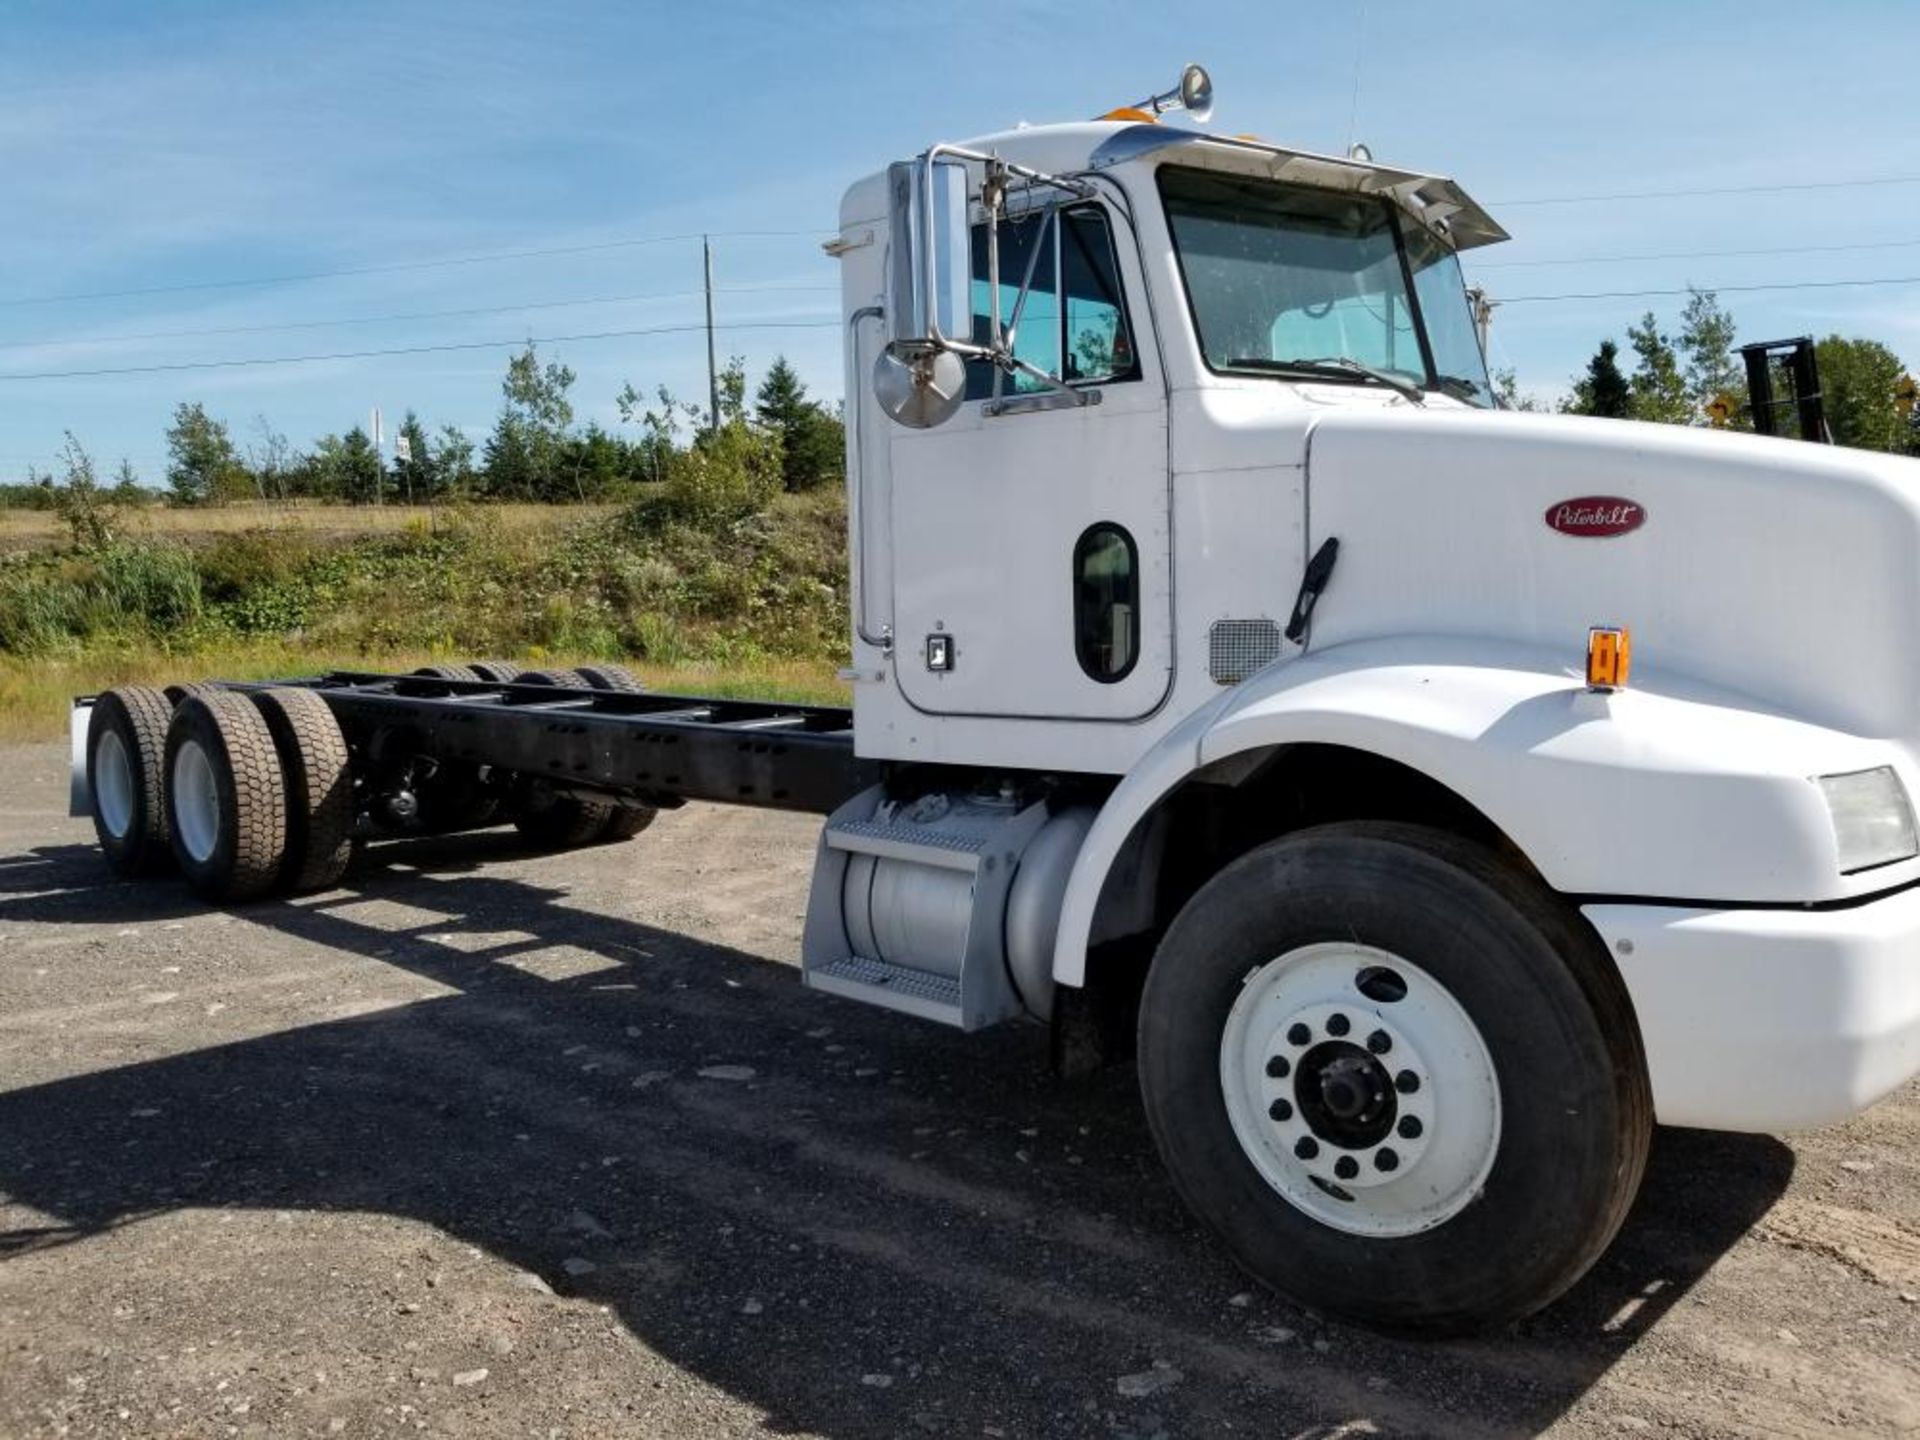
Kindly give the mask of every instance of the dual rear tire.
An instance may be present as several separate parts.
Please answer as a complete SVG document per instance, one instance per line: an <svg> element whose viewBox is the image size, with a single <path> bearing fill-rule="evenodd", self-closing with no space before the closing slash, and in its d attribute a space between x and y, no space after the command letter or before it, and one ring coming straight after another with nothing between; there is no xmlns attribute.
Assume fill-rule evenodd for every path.
<svg viewBox="0 0 1920 1440"><path fill-rule="evenodd" d="M126 686L100 696L90 718L87 754L95 831L111 864L122 874L142 877L175 866L202 897L219 902L247 900L277 889L298 892L327 888L340 879L351 856L354 812L347 745L328 706L312 692L287 689L243 692L200 686L183 693L176 707L162 691Z"/></svg>

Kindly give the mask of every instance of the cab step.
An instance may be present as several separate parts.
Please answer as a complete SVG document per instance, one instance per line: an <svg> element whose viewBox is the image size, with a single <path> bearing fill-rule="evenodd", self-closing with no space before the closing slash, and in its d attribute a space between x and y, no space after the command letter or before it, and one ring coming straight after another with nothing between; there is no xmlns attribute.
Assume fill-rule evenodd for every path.
<svg viewBox="0 0 1920 1440"><path fill-rule="evenodd" d="M965 1028L961 984L957 978L856 956L852 956L809 969L806 982L812 988L960 1028Z"/></svg>

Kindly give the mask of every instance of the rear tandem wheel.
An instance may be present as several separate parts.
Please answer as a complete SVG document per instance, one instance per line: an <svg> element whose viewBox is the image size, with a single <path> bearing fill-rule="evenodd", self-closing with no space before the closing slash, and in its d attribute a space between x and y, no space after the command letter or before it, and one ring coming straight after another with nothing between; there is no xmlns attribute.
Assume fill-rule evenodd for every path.
<svg viewBox="0 0 1920 1440"><path fill-rule="evenodd" d="M243 693L225 692L187 697L173 715L165 746L166 814L174 858L194 890L204 898L223 902L253 898L271 889L280 878L287 853L288 827L286 781L274 738L258 707Z"/></svg>
<svg viewBox="0 0 1920 1440"><path fill-rule="evenodd" d="M352 789L349 748L331 707L314 691L285 687L250 692L271 733L286 782L287 842L281 887L296 894L329 888L343 876L352 857L356 810Z"/></svg>
<svg viewBox="0 0 1920 1440"><path fill-rule="evenodd" d="M655 808L555 794L540 788L522 802L515 816L515 824L527 841L546 849L562 849L631 839L647 828L658 814ZM521 673L514 678L516 684L543 684L569 689L589 689L640 694L644 688L632 673L615 663Z"/></svg>
<svg viewBox="0 0 1920 1440"><path fill-rule="evenodd" d="M101 848L115 871L130 878L161 873L171 866L164 791L165 741L173 707L163 692L144 686L126 686L107 691L96 699L89 716L86 762L92 817Z"/></svg>

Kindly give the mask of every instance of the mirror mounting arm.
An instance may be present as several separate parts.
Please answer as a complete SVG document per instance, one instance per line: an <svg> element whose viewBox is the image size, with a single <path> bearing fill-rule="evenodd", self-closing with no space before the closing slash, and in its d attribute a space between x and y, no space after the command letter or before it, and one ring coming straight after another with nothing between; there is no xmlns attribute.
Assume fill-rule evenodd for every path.
<svg viewBox="0 0 1920 1440"><path fill-rule="evenodd" d="M985 171L982 187L982 201L987 213L988 257L992 316L988 345L982 346L941 333L936 312L929 306L927 339L932 346L961 356L997 360L1004 350L999 313L998 256L998 219L1003 211L1010 176L1062 190L1080 199L1092 199L1098 191L1087 181L1053 175L1011 162L994 155L937 143L920 157L922 191L924 199L921 215L925 292L929 297L937 292L938 277L931 232L936 164L943 159L982 163Z"/></svg>
<svg viewBox="0 0 1920 1440"><path fill-rule="evenodd" d="M996 356L1011 352L1011 341L1002 331L998 230L1004 207L1007 182L1005 165L997 159L987 162L982 187L982 199L986 226L990 323L989 346ZM998 400L1002 392L1002 371L996 368L993 399ZM1016 304L1015 320L1017 324L1018 308Z"/></svg>

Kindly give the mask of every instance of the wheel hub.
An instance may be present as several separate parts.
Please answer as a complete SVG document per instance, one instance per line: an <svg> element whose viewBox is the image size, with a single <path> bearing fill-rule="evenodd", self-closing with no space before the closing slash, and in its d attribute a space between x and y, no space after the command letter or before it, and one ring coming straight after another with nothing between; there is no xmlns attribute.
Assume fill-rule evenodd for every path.
<svg viewBox="0 0 1920 1440"><path fill-rule="evenodd" d="M1447 1220L1478 1195L1498 1149L1499 1097L1492 1062L1476 1025L1447 990L1417 966L1369 946L1324 943L1292 951L1248 974L1222 1035L1221 1073L1230 1121L1245 1151L1267 1181L1296 1207L1336 1228L1374 1235L1413 1234Z"/></svg>
<svg viewBox="0 0 1920 1440"><path fill-rule="evenodd" d="M1423 1083L1428 1069L1413 1041L1388 1019L1361 1004L1332 1004L1321 1002L1278 1015L1266 1040L1272 1056L1286 1063L1267 1066L1266 1109L1274 1144L1305 1169L1307 1179L1336 1196L1401 1179L1420 1162L1430 1141L1433 1115L1433 1088Z"/></svg>
<svg viewBox="0 0 1920 1440"><path fill-rule="evenodd" d="M1347 1148L1358 1148L1377 1142L1389 1132L1395 1117L1396 1101L1392 1078L1375 1057L1349 1042L1334 1041L1316 1045L1301 1058L1295 1083L1295 1102L1315 1136Z"/></svg>

